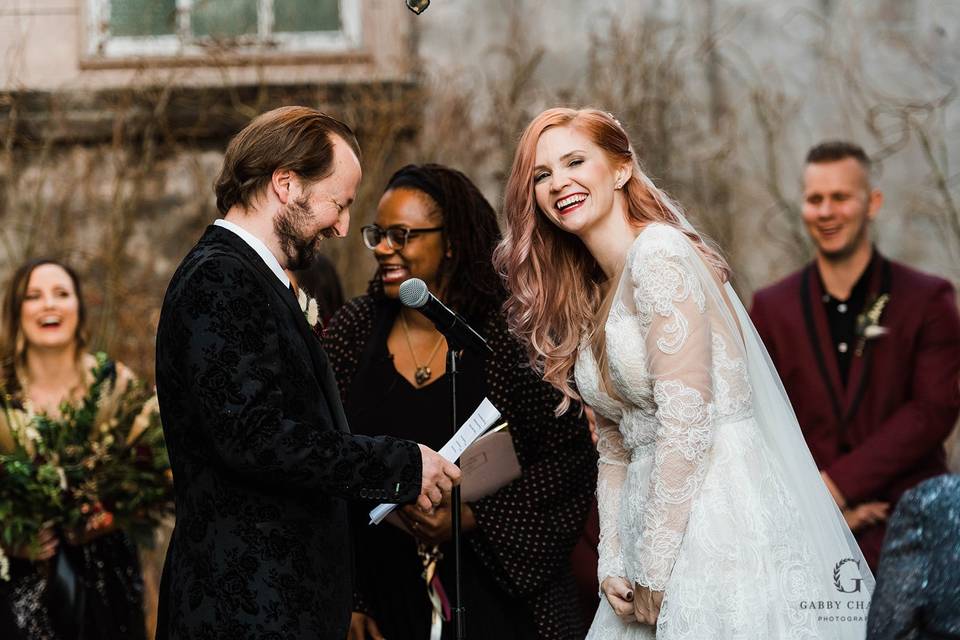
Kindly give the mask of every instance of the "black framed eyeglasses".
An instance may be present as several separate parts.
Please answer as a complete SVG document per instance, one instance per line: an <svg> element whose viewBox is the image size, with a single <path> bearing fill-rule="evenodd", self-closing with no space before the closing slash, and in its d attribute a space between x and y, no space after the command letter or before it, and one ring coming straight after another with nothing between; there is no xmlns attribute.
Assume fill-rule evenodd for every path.
<svg viewBox="0 0 960 640"><path fill-rule="evenodd" d="M443 226L428 228L410 228L399 226L392 226L384 229L375 224L362 226L361 230L364 243L366 247L372 250L376 248L385 237L390 248L394 250L400 250L404 247L408 240L421 234L435 232L443 230Z"/></svg>

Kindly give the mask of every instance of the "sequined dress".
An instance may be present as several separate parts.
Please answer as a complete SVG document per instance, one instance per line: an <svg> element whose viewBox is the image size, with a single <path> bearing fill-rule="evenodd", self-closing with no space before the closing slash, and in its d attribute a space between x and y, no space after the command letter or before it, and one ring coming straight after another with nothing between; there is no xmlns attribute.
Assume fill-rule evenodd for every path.
<svg viewBox="0 0 960 640"><path fill-rule="evenodd" d="M11 560L10 582L0 582L0 637L4 640L128 640L144 639L143 586L136 549L125 534L118 532L102 537L86 545L73 547L61 543L57 556L47 562L34 562L18 559Z"/></svg>
<svg viewBox="0 0 960 640"><path fill-rule="evenodd" d="M868 629L868 640L891 640L895 639L928 640L960 640L960 474L938 476L926 481L903 495L891 519L880 558L876 589L870 610Z"/></svg>

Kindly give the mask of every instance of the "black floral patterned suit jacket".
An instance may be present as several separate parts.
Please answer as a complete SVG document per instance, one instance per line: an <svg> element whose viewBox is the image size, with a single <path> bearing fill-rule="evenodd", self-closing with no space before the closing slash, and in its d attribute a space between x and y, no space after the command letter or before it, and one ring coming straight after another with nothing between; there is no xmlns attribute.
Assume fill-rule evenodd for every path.
<svg viewBox="0 0 960 640"><path fill-rule="evenodd" d="M158 330L156 375L162 421L174 475L177 520L162 575L157 640L221 638L227 639L342 640L346 637L352 600L352 556L345 499L356 498L403 503L415 499L421 487L421 458L415 442L350 435L327 358L292 295L248 244L228 230L211 225L177 270L166 293Z"/></svg>

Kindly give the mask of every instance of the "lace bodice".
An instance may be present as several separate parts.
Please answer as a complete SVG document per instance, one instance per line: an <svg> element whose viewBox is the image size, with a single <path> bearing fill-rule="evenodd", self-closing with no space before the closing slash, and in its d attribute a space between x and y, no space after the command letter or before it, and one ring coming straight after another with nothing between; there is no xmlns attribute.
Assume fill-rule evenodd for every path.
<svg viewBox="0 0 960 640"><path fill-rule="evenodd" d="M599 461L598 490L601 524L599 577L622 576L655 590L663 590L674 566L692 505L705 474L716 428L722 424L740 421L751 416L751 395L738 328L729 326L724 310L717 308L723 301L706 297L703 279L711 276L698 252L682 232L663 224L651 224L639 235L629 252L605 328L607 377L601 376L591 346L585 344L580 351L575 373L580 394L598 415ZM646 476L646 494L620 500L631 464L642 467ZM629 540L621 540L617 524L625 520L637 524ZM611 386L613 394L605 393L605 382Z"/></svg>

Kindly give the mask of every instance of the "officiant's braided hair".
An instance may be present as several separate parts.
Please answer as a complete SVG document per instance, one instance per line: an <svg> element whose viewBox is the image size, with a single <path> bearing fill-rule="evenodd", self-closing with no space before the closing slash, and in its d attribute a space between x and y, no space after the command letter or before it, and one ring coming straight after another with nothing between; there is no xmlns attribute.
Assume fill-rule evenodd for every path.
<svg viewBox="0 0 960 640"><path fill-rule="evenodd" d="M539 208L534 191L534 173L537 145L542 134L552 127L571 126L585 134L601 149L611 163L632 165L632 173L622 187L626 200L628 221L638 226L656 222L672 226L687 236L722 280L728 279L729 267L720 253L698 234L685 226L682 208L643 172L625 129L610 113L596 109L551 108L541 113L525 129L519 142L505 191L504 212L506 227L504 238L494 253L495 267L505 281L509 296L504 308L510 330L526 344L532 367L565 396L556 411L561 415L579 396L573 386L573 369L582 339L586 334L595 346L603 344L602 312L612 298L613 287L605 300L601 292L606 275L580 239L559 229ZM605 353L601 348L599 367L604 372Z"/></svg>
<svg viewBox="0 0 960 640"><path fill-rule="evenodd" d="M276 170L290 170L310 183L329 177L333 169L333 136L338 136L348 144L359 159L360 149L354 133L348 125L315 109L301 106L286 106L264 113L253 120L231 140L225 154L221 171L215 185L217 208L224 216L235 204L248 210L269 183Z"/></svg>
<svg viewBox="0 0 960 640"><path fill-rule="evenodd" d="M384 190L407 189L419 192L427 197L437 219L443 227L443 243L450 248L450 256L444 255L439 268L438 280L440 288L445 290L443 297L446 304L466 318L476 319L502 304L505 294L502 284L492 265L492 253L501 238L495 211L480 191L466 175L459 171L442 165L429 163L421 165L407 165L392 175ZM382 283L378 272L371 281L367 292L374 297L382 296Z"/></svg>

